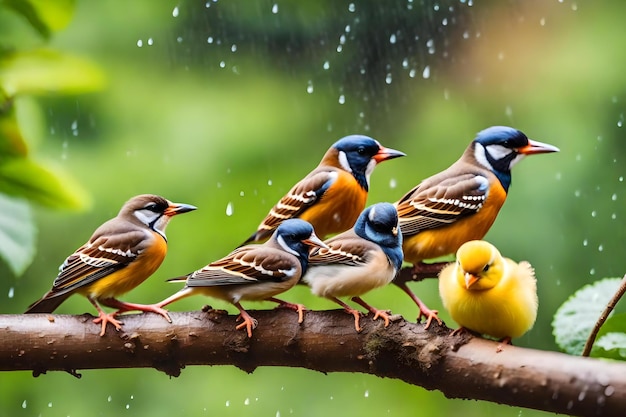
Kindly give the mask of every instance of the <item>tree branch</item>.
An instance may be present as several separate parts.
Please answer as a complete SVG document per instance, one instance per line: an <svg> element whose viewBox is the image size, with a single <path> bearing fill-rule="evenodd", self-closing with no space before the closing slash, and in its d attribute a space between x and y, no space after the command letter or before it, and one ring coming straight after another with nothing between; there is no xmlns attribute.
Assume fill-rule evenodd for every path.
<svg viewBox="0 0 626 417"><path fill-rule="evenodd" d="M100 327L91 323L93 316L46 315L0 315L0 370L32 370L35 376L53 370L62 370L77 375L77 369L152 367L176 377L186 365L234 365L250 373L260 366L281 366L300 367L322 372L359 372L397 379L432 390L440 390L448 397L486 400L498 403L582 416L623 414L626 400L626 365L623 364L505 345L497 354L498 343L469 336L451 336L448 328L433 323L428 331L424 326L399 319L385 329L380 321L362 319L363 332L355 333L352 316L340 311L307 311L303 325L298 325L296 313L284 310L250 312L260 323L250 340L243 331L235 331L236 318L221 311L171 313L172 325L153 313L124 316L124 331L117 333L110 326L104 338L98 335Z"/></svg>

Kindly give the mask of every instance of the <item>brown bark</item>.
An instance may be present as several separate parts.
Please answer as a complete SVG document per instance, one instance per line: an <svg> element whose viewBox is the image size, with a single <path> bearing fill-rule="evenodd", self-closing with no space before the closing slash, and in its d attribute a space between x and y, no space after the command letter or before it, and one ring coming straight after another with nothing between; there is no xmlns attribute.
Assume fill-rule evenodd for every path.
<svg viewBox="0 0 626 417"><path fill-rule="evenodd" d="M152 367L176 377L186 365L235 365L249 373L259 366L283 366L300 367L323 372L359 372L397 379L432 390L440 390L448 397L486 400L498 403L582 416L626 414L626 365L622 364L506 345L498 352L498 343L466 335L452 336L449 329L434 323L426 331L423 324L409 323L399 318L385 329L381 320L374 322L368 316L362 319L363 332L356 334L352 316L340 311L306 312L304 323L298 326L296 313L287 310L251 311L260 323L250 340L243 331L235 331L236 317L215 310L171 313L173 324L154 314L125 315L123 332L116 332L110 325L104 337L98 335L100 327L91 322L92 316L46 315L0 315L0 370L32 370L35 376L53 370L64 370L76 375L78 369Z"/></svg>

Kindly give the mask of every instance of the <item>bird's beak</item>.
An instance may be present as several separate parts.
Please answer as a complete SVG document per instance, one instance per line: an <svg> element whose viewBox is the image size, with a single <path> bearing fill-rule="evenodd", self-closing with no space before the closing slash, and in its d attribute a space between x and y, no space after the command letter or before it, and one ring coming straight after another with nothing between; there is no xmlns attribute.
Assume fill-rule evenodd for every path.
<svg viewBox="0 0 626 417"><path fill-rule="evenodd" d="M528 141L528 145L517 149L517 152L523 154L527 155L536 154L558 152L559 148L548 144L537 141L529 140Z"/></svg>
<svg viewBox="0 0 626 417"><path fill-rule="evenodd" d="M314 247L316 247L328 249L328 246L317 237L315 233L312 233L308 239L303 240L304 243Z"/></svg>
<svg viewBox="0 0 626 417"><path fill-rule="evenodd" d="M466 289L468 289L480 279L475 275L467 272L465 274L465 283Z"/></svg>
<svg viewBox="0 0 626 417"><path fill-rule="evenodd" d="M381 146L378 152L373 157L373 159L377 162L375 163L379 163L386 160L404 156L406 156L406 154L400 151L389 148L386 148Z"/></svg>
<svg viewBox="0 0 626 417"><path fill-rule="evenodd" d="M198 209L195 206L186 204L178 203L170 203L169 207L164 211L164 215L169 216L175 216L175 215L184 213L192 211Z"/></svg>

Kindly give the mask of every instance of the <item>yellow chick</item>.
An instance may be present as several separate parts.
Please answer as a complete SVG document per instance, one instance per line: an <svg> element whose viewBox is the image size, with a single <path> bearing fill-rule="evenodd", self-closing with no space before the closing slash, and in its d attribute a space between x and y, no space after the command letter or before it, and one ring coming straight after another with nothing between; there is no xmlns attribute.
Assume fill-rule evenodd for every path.
<svg viewBox="0 0 626 417"><path fill-rule="evenodd" d="M497 338L504 342L510 343L511 338L517 338L531 329L536 319L538 302L534 271L530 264L524 261L517 263L507 258L503 258L497 248L485 241L474 240L461 245L456 254L457 261L442 270L439 277L439 290L444 306L452 318L463 328L482 334Z"/></svg>

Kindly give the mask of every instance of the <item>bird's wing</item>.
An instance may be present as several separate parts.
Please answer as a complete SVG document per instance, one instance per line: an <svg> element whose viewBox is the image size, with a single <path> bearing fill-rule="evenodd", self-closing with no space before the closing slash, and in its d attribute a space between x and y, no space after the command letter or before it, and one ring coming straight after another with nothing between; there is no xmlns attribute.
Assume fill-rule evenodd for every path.
<svg viewBox="0 0 626 417"><path fill-rule="evenodd" d="M312 172L299 182L284 196L279 201L270 211L264 219L258 229L244 244L254 241L259 241L266 238L285 220L298 217L309 207L319 200L336 179L338 175L334 168L318 168Z"/></svg>
<svg viewBox="0 0 626 417"><path fill-rule="evenodd" d="M403 235L413 235L428 229L432 229L450 224L466 216L478 212L482 207L487 197L489 186L489 179L482 174L468 173L459 175L449 176L433 183L426 181L420 184L404 196L396 205L399 217L399 222Z"/></svg>
<svg viewBox="0 0 626 417"><path fill-rule="evenodd" d="M270 281L279 282L288 280L301 271L300 264L296 257L283 251L268 247L255 245L239 248L226 257L212 263L189 275L185 284L189 287L198 287L251 284Z"/></svg>
<svg viewBox="0 0 626 417"><path fill-rule="evenodd" d="M59 273L54 281L51 295L56 296L62 295L85 286L126 266L134 260L143 250L146 244L146 232L138 230L132 230L127 232L110 235L104 235L93 238L86 244L81 247L66 259L59 269Z"/></svg>
<svg viewBox="0 0 626 417"><path fill-rule="evenodd" d="M340 264L352 266L361 266L366 264L369 257L369 253L373 250L376 250L377 245L369 241L359 237L350 230L333 238L326 241L328 248L315 248L311 253L309 257L309 266L315 266L333 264Z"/></svg>

